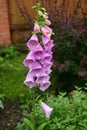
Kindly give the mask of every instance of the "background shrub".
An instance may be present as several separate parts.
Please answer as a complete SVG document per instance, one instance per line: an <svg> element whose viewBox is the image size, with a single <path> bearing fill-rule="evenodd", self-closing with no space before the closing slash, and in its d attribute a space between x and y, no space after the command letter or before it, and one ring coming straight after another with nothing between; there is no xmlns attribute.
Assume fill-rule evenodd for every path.
<svg viewBox="0 0 87 130"><path fill-rule="evenodd" d="M55 9L57 10L49 15L51 15L50 18L52 22L53 29L55 34L53 38L54 40L55 46L53 51L54 51L53 59L54 61L52 77L52 86L56 92L62 90L71 91L73 90L75 85L82 87L84 86L85 82L87 82L87 10L82 8L81 7L81 1L79 0L77 3L76 7L73 12L69 17L68 14L68 9L70 4L68 0L65 0L65 2L63 1L59 8ZM79 17L78 19L79 9L81 12L81 20Z"/></svg>

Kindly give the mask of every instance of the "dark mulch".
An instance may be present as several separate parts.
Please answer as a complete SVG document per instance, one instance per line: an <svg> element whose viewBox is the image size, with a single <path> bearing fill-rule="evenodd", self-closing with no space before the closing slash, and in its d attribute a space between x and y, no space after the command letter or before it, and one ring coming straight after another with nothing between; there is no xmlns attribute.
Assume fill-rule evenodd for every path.
<svg viewBox="0 0 87 130"><path fill-rule="evenodd" d="M10 102L8 101L4 103L4 108L2 111L0 108L0 130L17 130L16 126L17 128L17 122L20 121L21 117L22 119L22 110L20 108L20 103L17 101L12 101Z"/></svg>

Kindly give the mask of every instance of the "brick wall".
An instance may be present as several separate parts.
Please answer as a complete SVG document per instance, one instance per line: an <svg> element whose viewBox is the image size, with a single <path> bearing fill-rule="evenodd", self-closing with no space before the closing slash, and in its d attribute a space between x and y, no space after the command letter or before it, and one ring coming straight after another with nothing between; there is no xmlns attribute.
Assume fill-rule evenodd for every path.
<svg viewBox="0 0 87 130"><path fill-rule="evenodd" d="M0 0L0 46L6 45L10 45L11 43L10 33L9 22L8 13L7 4L7 0Z"/></svg>

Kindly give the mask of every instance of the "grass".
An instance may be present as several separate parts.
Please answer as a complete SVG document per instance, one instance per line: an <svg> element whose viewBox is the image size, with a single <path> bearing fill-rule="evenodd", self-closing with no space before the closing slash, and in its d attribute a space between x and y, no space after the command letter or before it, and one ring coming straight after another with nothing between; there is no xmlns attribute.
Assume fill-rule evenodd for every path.
<svg viewBox="0 0 87 130"><path fill-rule="evenodd" d="M14 58L7 59L5 58L1 64L0 62L0 94L4 95L4 99L6 100L8 99L13 100L17 98L20 98L26 96L27 93L28 95L28 89L23 83L25 79L25 74L24 74L26 70L26 69L23 65L22 63L24 58L25 58L25 55L23 54L20 56L18 56Z"/></svg>

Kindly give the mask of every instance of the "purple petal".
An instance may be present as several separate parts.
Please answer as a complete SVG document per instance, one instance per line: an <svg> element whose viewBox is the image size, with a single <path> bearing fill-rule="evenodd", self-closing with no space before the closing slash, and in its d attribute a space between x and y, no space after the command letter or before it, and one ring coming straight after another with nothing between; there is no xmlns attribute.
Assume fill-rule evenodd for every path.
<svg viewBox="0 0 87 130"><path fill-rule="evenodd" d="M30 51L25 59L24 58L23 64L27 67L32 67L35 63L35 61L33 56L31 52Z"/></svg>
<svg viewBox="0 0 87 130"><path fill-rule="evenodd" d="M52 50L53 46L54 46L53 41L54 40L51 40L47 42L44 47L46 51L48 51Z"/></svg>
<svg viewBox="0 0 87 130"><path fill-rule="evenodd" d="M34 32L37 32L35 33L40 32L40 26L39 25L35 23L34 28Z"/></svg>
<svg viewBox="0 0 87 130"><path fill-rule="evenodd" d="M46 62L43 66L45 70L47 70L51 68L53 64L52 62Z"/></svg>
<svg viewBox="0 0 87 130"><path fill-rule="evenodd" d="M51 60L52 59L52 55L50 54L45 51L44 50L42 60L44 60L46 58Z"/></svg>
<svg viewBox="0 0 87 130"><path fill-rule="evenodd" d="M47 26L45 26L41 28L42 34L48 37L50 37L52 33L52 29L49 27Z"/></svg>
<svg viewBox="0 0 87 130"><path fill-rule="evenodd" d="M42 83L40 84L40 88L39 89L44 92L45 90L49 88L50 84L51 84L50 81L46 81L48 82Z"/></svg>
<svg viewBox="0 0 87 130"><path fill-rule="evenodd" d="M43 74L43 70L42 66L38 63L38 65L37 66L33 66L30 71L31 73L34 77L37 77Z"/></svg>
<svg viewBox="0 0 87 130"><path fill-rule="evenodd" d="M50 75L49 77L46 73L45 75L39 76L36 81L36 83L40 84L43 83L47 82L50 78Z"/></svg>
<svg viewBox="0 0 87 130"><path fill-rule="evenodd" d="M49 74L53 71L50 69L46 70L43 70L47 73L45 74Z"/></svg>
<svg viewBox="0 0 87 130"><path fill-rule="evenodd" d="M43 48L40 46L39 46L33 51L33 55L36 60L40 60L42 58L43 54Z"/></svg>
<svg viewBox="0 0 87 130"><path fill-rule="evenodd" d="M44 64L51 61L52 59L52 55L46 52L45 51L41 60L41 64Z"/></svg>
<svg viewBox="0 0 87 130"><path fill-rule="evenodd" d="M46 44L47 43L50 41L50 38L46 36L42 35L42 41L45 46Z"/></svg>
<svg viewBox="0 0 87 130"><path fill-rule="evenodd" d="M43 102L41 102L41 107L47 118L50 118L51 113L52 113L53 108L49 107L48 105Z"/></svg>
<svg viewBox="0 0 87 130"><path fill-rule="evenodd" d="M31 50L35 49L38 45L39 47L38 38L36 34L33 34L33 35L29 41L28 40L27 45L30 49Z"/></svg>
<svg viewBox="0 0 87 130"><path fill-rule="evenodd" d="M33 77L29 71L26 78L26 81L25 79L24 84L30 87L31 88L35 86L36 84Z"/></svg>

